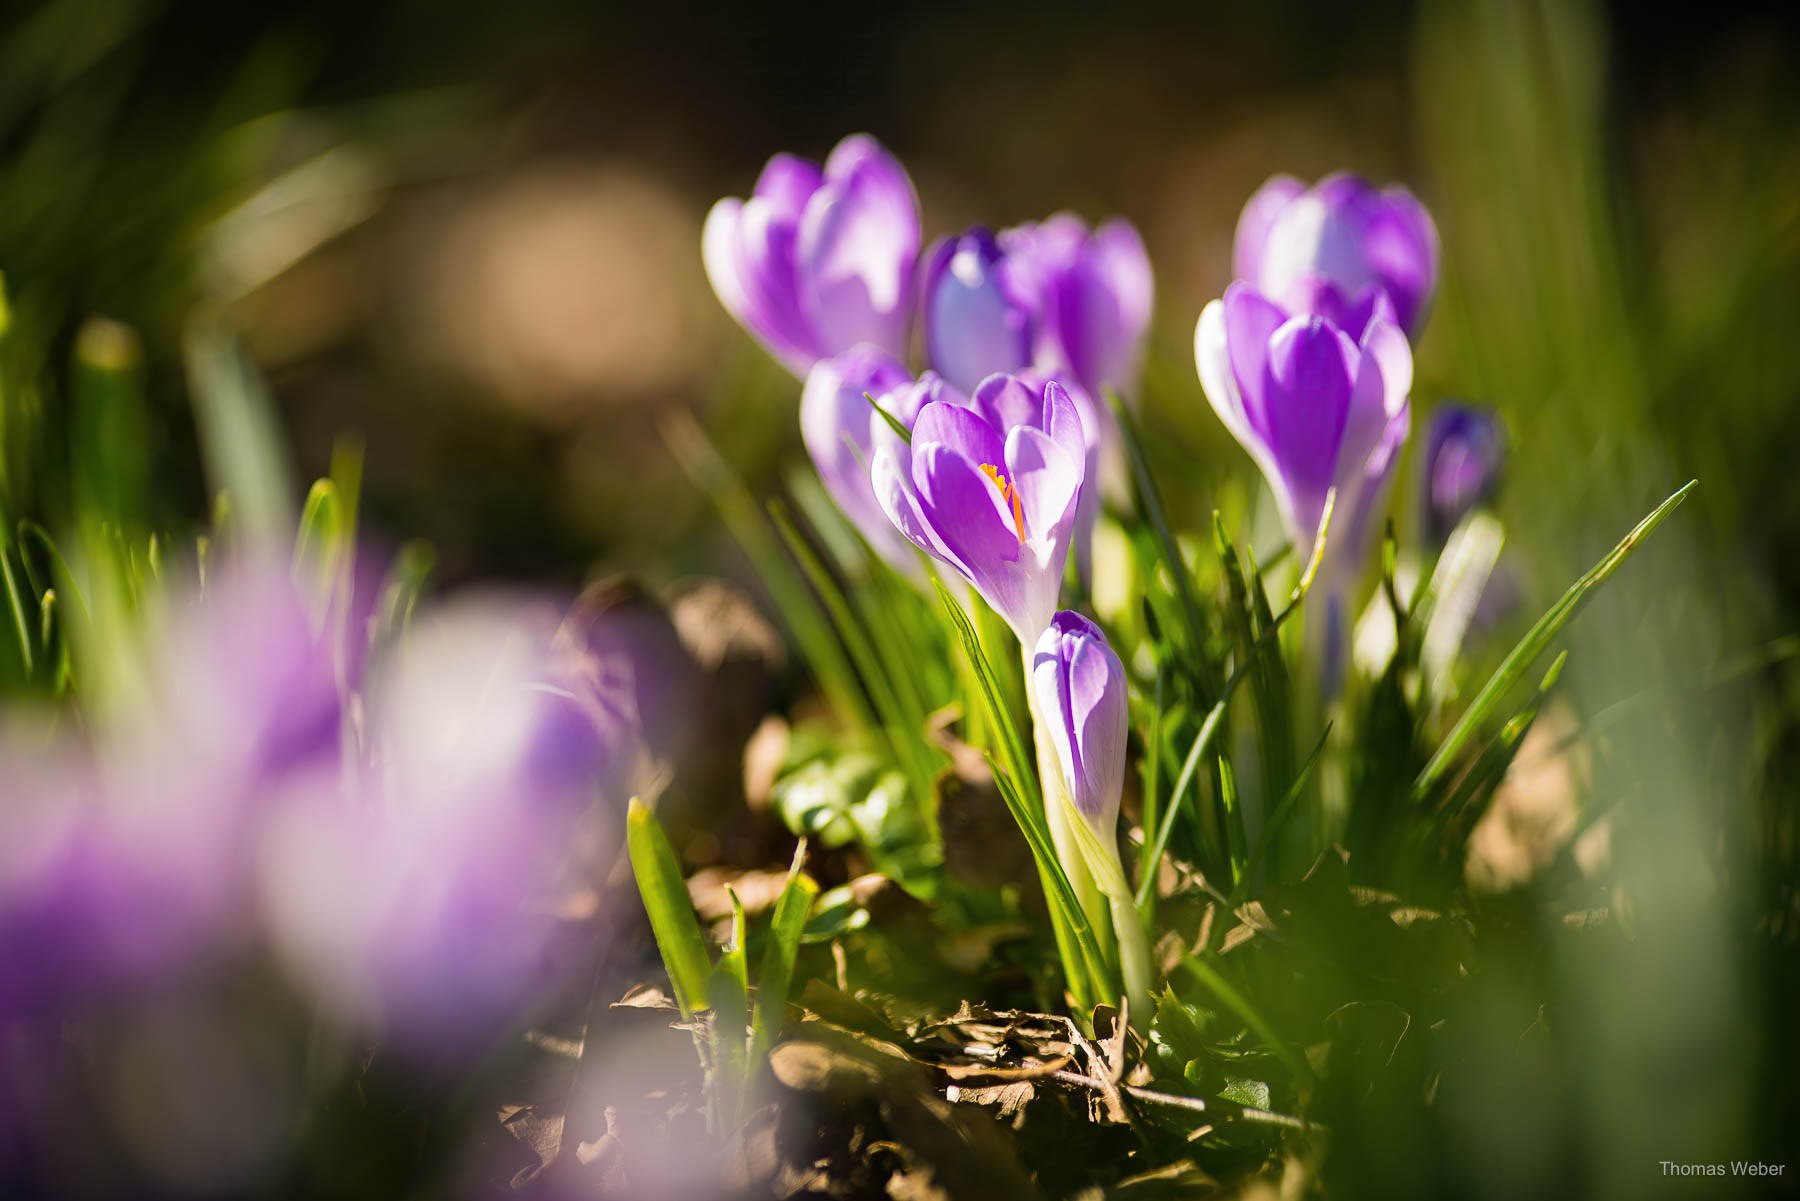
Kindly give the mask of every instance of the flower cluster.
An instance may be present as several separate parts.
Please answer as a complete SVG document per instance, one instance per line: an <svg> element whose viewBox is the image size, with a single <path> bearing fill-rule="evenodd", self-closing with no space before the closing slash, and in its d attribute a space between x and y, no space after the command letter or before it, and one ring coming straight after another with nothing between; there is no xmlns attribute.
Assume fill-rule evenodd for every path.
<svg viewBox="0 0 1800 1201"><path fill-rule="evenodd" d="M904 171L866 135L841 142L821 170L785 154L770 161L751 201L721 200L708 219L703 248L708 273L723 305L780 360L806 379L799 413L804 442L829 492L876 552L908 574L918 574L918 550L949 568L1009 624L1022 649L1052 838L1095 928L1108 925L1095 874L1120 893L1115 831L1126 745L1124 671L1096 625L1057 606L1071 549L1084 569L1099 507L1101 464L1120 458L1109 412L1096 398L1134 393L1152 308L1154 282L1142 241L1129 223L1115 219L1093 230L1070 213L994 233L981 226L934 244L915 280L918 210ZM1127 898L1109 897L1130 974L1141 969L1143 936ZM927 369L915 378L905 366L915 291ZM1091 864L1072 822L1087 822L1104 862Z"/></svg>
<svg viewBox="0 0 1800 1201"><path fill-rule="evenodd" d="M347 1026L431 1053L471 1044L513 1019L556 968L558 882L585 830L617 840L618 817L644 748L662 738L663 690L681 687L673 630L613 629L627 615L558 622L558 610L534 598L450 601L369 653L376 577L359 570L322 613L281 556L244 554L215 565L150 624L146 703L100 719L86 734L14 727L0 751L10 802L0 810L0 956L34 970L0 975L0 1022L83 1009L136 986L181 977L186 966L262 947L291 968L294 983Z"/></svg>
<svg viewBox="0 0 1800 1201"><path fill-rule="evenodd" d="M902 444L870 402L909 429L931 401L983 410L1002 441L1016 425L1037 423L1040 413L1013 403L998 411L978 400L994 376L1015 376L1015 386L1041 395L1054 382L1080 416L1079 444L1069 446L1081 473L1070 488L1079 509L1052 556L1059 573L1071 541L1082 564L1100 502L1099 488L1080 486L1118 456L1103 393L1135 393L1153 301L1153 278L1141 239L1128 223L1115 219L1093 230L1070 213L994 233L982 227L938 241L920 262L919 206L905 170L871 137L845 138L820 167L785 153L770 159L750 200L727 198L716 203L705 226L702 257L722 305L780 361L806 380L800 412L805 445L828 489L874 550L909 575L917 573L917 558L896 536L869 481L877 458L903 459ZM990 481L1003 506L1020 493L998 456L989 456ZM915 318L922 328L927 369L915 376L906 367ZM976 586L971 564L944 557ZM907 535L935 556L943 544Z"/></svg>

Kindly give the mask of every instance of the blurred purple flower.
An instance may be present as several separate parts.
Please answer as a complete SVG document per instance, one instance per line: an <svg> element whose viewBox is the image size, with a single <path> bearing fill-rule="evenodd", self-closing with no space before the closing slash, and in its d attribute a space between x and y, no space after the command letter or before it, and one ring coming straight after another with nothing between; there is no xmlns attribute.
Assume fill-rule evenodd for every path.
<svg viewBox="0 0 1800 1201"><path fill-rule="evenodd" d="M1432 413L1426 446L1421 500L1424 537L1434 545L1442 545L1469 512L1489 502L1499 486L1507 451L1505 431L1497 415L1490 409L1451 403L1440 407Z"/></svg>
<svg viewBox="0 0 1800 1201"><path fill-rule="evenodd" d="M1031 647L1053 613L1075 524L1088 450L1080 417L1068 391L1052 381L1036 392L1012 376L985 380L967 407L941 400L924 405L915 423L909 454L904 457L887 447L879 448L872 468L875 491L890 519L915 545L956 569L1009 624L1024 646Z"/></svg>
<svg viewBox="0 0 1800 1201"><path fill-rule="evenodd" d="M861 346L814 365L802 393L800 419L803 441L828 492L876 552L903 574L919 575L918 554L887 519L871 483L871 467L879 447L904 458L907 446L870 404L870 397L904 426L911 427L923 405L937 399L966 404L965 398L929 371L917 383L895 358L873 347Z"/></svg>
<svg viewBox="0 0 1800 1201"><path fill-rule="evenodd" d="M1359 558L1369 520L1379 506L1409 429L1410 347L1381 300L1363 327L1344 329L1325 316L1290 313L1241 281L1204 309L1196 330L1196 361L1204 389L1221 420L1256 461L1270 485L1296 551L1303 559L1317 535L1328 490L1338 489L1331 541L1337 554Z"/></svg>
<svg viewBox="0 0 1800 1201"><path fill-rule="evenodd" d="M917 200L910 180L898 162L869 135L853 135L838 143L822 167L789 154L777 154L766 166L750 199L722 198L710 211L703 234L703 257L708 276L723 306L796 376L805 377L816 362L865 342L900 358L906 355L913 304L913 278L921 240Z"/></svg>
<svg viewBox="0 0 1800 1201"><path fill-rule="evenodd" d="M990 374L1034 367L1070 381L1097 398L1108 388L1127 396L1135 392L1153 301L1153 275L1140 237L1129 223L1115 218L1091 232L1079 218L1063 212L1040 223L1022 225L994 235L980 226L934 245L924 273L923 313L927 359L954 386L969 392Z"/></svg>
<svg viewBox="0 0 1800 1201"><path fill-rule="evenodd" d="M562 972L556 886L596 804L616 732L602 727L552 653L553 610L496 602L462 602L419 623L391 658L378 665L369 685L369 765L346 788L329 775L295 782L293 799L271 821L262 847L263 903L273 940L300 980L345 1021L382 1030L400 1044L439 1051L488 1037Z"/></svg>
<svg viewBox="0 0 1800 1201"><path fill-rule="evenodd" d="M1101 837L1103 846L1112 846L1123 785L1128 731L1127 683L1123 666L1097 625L1077 612L1061 611L1055 614L1037 641L1032 670L1034 710L1048 727L1070 795L1077 809Z"/></svg>
<svg viewBox="0 0 1800 1201"><path fill-rule="evenodd" d="M1357 175L1336 172L1310 188L1292 176L1276 175L1252 196L1241 214L1234 240L1234 275L1291 312L1317 314L1346 329L1364 327L1375 307L1377 294L1384 294L1400 327L1416 338L1425 321L1435 287L1438 262L1438 236L1430 216L1408 190L1396 185L1379 190Z"/></svg>

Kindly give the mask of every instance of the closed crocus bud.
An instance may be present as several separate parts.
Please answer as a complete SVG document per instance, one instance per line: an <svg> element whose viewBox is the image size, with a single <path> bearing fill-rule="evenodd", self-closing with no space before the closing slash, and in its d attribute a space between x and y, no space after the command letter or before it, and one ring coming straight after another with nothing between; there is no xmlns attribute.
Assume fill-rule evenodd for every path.
<svg viewBox="0 0 1800 1201"><path fill-rule="evenodd" d="M1310 188L1288 175L1271 178L1248 202L1238 222L1234 243L1234 275L1291 312L1319 314L1346 328L1363 325L1375 307L1377 292L1385 295L1401 328L1415 338L1423 327L1436 284L1439 238L1429 214L1410 192L1397 184L1380 190L1353 173L1336 173Z"/></svg>
<svg viewBox="0 0 1800 1201"><path fill-rule="evenodd" d="M1002 380L978 408L941 400L924 404L915 422L907 455L879 447L872 469L875 492L890 520L915 545L957 570L1011 627L1023 646L1031 647L1053 613L1075 526L1088 451L1082 424L1070 394L1054 381L1043 386L1034 406L1031 390L1021 383L1016 392Z"/></svg>
<svg viewBox="0 0 1800 1201"><path fill-rule="evenodd" d="M913 304L913 279L921 241L917 200L910 180L898 162L870 136L857 134L840 142L822 167L786 153L770 159L750 199L724 198L709 213L703 235L703 259L713 287L724 307L796 376L805 377L816 362L865 342L899 357L906 354Z"/></svg>
<svg viewBox="0 0 1800 1201"><path fill-rule="evenodd" d="M1077 810L1101 838L1103 846L1113 846L1124 776L1128 725L1127 686L1123 665L1096 624L1080 614L1064 610L1055 614L1036 643L1031 682L1035 710L1048 726L1069 794Z"/></svg>
<svg viewBox="0 0 1800 1201"><path fill-rule="evenodd" d="M1498 488L1507 452L1505 431L1492 409L1450 403L1437 409L1432 415L1426 447L1422 493L1422 518L1426 539L1440 546L1471 511L1489 502Z"/></svg>
<svg viewBox="0 0 1800 1201"><path fill-rule="evenodd" d="M996 237L986 228L976 227L959 237L942 240L931 249L924 279L924 332L926 355L933 369L961 391L970 391L991 373L1019 371L1031 363L1041 300L1003 255Z"/></svg>
<svg viewBox="0 0 1800 1201"><path fill-rule="evenodd" d="M1234 282L1223 299L1207 305L1196 329L1196 361L1204 390L1223 423L1258 464L1270 485L1293 544L1303 555L1316 539L1328 491L1337 488L1333 541L1356 542L1357 528L1391 473L1408 432L1412 358L1405 337L1380 304L1363 328L1342 328L1324 316L1291 313L1246 284Z"/></svg>
<svg viewBox="0 0 1800 1201"><path fill-rule="evenodd" d="M875 347L861 346L816 364L806 381L801 400L800 419L803 442L828 492L874 550L899 571L916 575L920 564L914 548L890 523L875 493L870 471L878 446L897 456L906 456L906 444L875 409L875 404L909 429L922 405L930 399L963 399L953 390L946 392L934 375L916 382L896 359Z"/></svg>

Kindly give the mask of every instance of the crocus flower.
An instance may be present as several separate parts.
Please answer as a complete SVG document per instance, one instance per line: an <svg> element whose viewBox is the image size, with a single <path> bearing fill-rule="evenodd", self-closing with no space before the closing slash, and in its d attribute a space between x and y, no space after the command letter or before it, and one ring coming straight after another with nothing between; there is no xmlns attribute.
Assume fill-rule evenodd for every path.
<svg viewBox="0 0 1800 1201"><path fill-rule="evenodd" d="M714 289L724 307L796 376L805 377L815 362L865 342L900 358L906 354L913 303L913 278L921 240L917 200L911 182L900 164L872 137L857 134L838 143L822 167L789 154L777 154L766 166L750 199L723 198L711 209L703 233L703 260Z"/></svg>
<svg viewBox="0 0 1800 1201"><path fill-rule="evenodd" d="M1422 513L1425 536L1432 544L1441 545L1469 512L1491 500L1499 484L1506 456L1506 434L1497 416L1491 409L1450 403L1437 409L1432 415L1426 447L1422 493Z"/></svg>
<svg viewBox="0 0 1800 1201"><path fill-rule="evenodd" d="M1439 238L1429 214L1407 189L1396 185L1379 190L1355 174L1337 172L1310 188L1292 176L1273 176L1246 204L1237 226L1234 244L1234 275L1292 313L1317 313L1345 329L1362 327L1375 307L1377 293L1385 296L1399 325L1415 338L1424 324L1436 282Z"/></svg>
<svg viewBox="0 0 1800 1201"><path fill-rule="evenodd" d="M964 402L962 395L929 372L917 382L892 356L871 346L861 346L815 364L802 393L800 420L803 441L828 492L877 553L902 572L915 576L920 568L916 551L888 520L871 483L871 467L879 447L904 457L906 445L870 403L870 399L909 429L923 404L936 399Z"/></svg>
<svg viewBox="0 0 1800 1201"><path fill-rule="evenodd" d="M1135 391L1153 299L1153 277L1141 239L1130 223L1115 219L1090 232L1082 220L1068 213L1002 231L997 237L981 226L934 245L924 275L923 311L927 359L955 386L969 392L987 375L1033 367L1059 375L1097 397L1109 388L1127 396Z"/></svg>
<svg viewBox="0 0 1800 1201"><path fill-rule="evenodd" d="M464 600L424 618L371 674L368 714L369 761L346 786L335 776L298 780L268 826L260 857L263 907L275 945L300 982L341 1019L417 1048L448 1051L483 1041L568 968L556 885L594 817L611 740L557 668L552 646L557 614L542 604Z"/></svg>
<svg viewBox="0 0 1800 1201"><path fill-rule="evenodd" d="M1107 846L1114 845L1125 768L1128 718L1127 685L1123 666L1095 622L1073 611L1056 612L1036 643L1031 682L1035 711L1047 725L1070 796L1078 810Z"/></svg>
<svg viewBox="0 0 1800 1201"><path fill-rule="evenodd" d="M1001 380L978 410L942 400L924 404L914 425L909 453L904 459L890 448L879 448L872 469L875 492L892 523L917 546L956 569L1009 624L1024 646L1031 647L1053 613L1075 523L1088 453L1082 425L1070 393L1054 382L1045 384L1034 407L1030 389Z"/></svg>
<svg viewBox="0 0 1800 1201"><path fill-rule="evenodd" d="M1257 462L1271 487L1288 533L1303 558L1317 536L1328 490L1337 488L1334 545L1355 546L1382 493L1408 431L1412 361L1408 344L1381 297L1363 326L1343 328L1326 316L1290 312L1241 281L1204 309L1196 329L1196 358L1202 385L1221 421Z"/></svg>

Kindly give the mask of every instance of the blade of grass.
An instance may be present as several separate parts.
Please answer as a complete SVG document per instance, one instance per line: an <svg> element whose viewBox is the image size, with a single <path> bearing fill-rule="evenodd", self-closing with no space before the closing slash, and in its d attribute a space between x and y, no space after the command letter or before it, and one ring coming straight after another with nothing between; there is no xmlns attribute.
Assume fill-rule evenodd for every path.
<svg viewBox="0 0 1800 1201"><path fill-rule="evenodd" d="M1308 1064L1284 1041L1277 1036L1272 1027L1254 1006L1210 963L1199 954L1182 959L1181 967L1237 1016L1253 1034L1268 1047L1296 1078L1310 1085L1317 1085L1317 1077Z"/></svg>
<svg viewBox="0 0 1800 1201"><path fill-rule="evenodd" d="M786 1001L790 992L800 939L819 890L818 886L802 869L807 845L803 839L797 848L786 882L774 908L771 928L759 970L752 1022L752 1041L749 1061L754 1071L773 1047L783 1025Z"/></svg>
<svg viewBox="0 0 1800 1201"><path fill-rule="evenodd" d="M1134 481L1138 503L1156 534L1188 630L1203 704L1217 699L1219 691L1218 671L1206 653L1205 628L1193 582L1167 518L1166 511L1143 449L1135 420L1114 391L1107 389L1105 398L1117 421Z"/></svg>
<svg viewBox="0 0 1800 1201"><path fill-rule="evenodd" d="M831 706L862 730L878 728L843 650L829 632L826 618L793 568L787 563L764 517L746 486L710 443L690 415L678 413L665 418L660 430L678 463L712 501L769 594Z"/></svg>
<svg viewBox="0 0 1800 1201"><path fill-rule="evenodd" d="M627 818L628 852L636 882L683 1017L689 1019L708 1004L708 991L712 970L704 939L671 846L651 811L637 798L631 800Z"/></svg>
<svg viewBox="0 0 1800 1201"><path fill-rule="evenodd" d="M32 638L22 596L10 562L11 554L10 539L4 539L4 532L0 530L0 582L4 582L9 610L12 616L26 678L30 678L34 672L35 657Z"/></svg>
<svg viewBox="0 0 1800 1201"><path fill-rule="evenodd" d="M1698 482L1692 479L1657 507L1589 571L1579 578L1522 638L1476 696L1416 779L1411 793L1413 802L1422 801L1440 782L1460 754L1505 695L1573 617L1594 589L1604 583L1682 501Z"/></svg>

